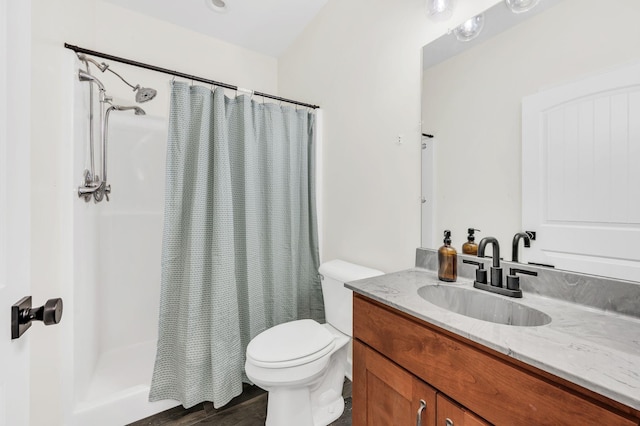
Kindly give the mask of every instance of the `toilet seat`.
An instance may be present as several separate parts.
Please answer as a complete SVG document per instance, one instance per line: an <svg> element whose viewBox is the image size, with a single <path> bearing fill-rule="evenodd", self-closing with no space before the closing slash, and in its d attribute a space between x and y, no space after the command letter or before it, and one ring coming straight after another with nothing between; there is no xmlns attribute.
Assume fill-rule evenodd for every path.
<svg viewBox="0 0 640 426"><path fill-rule="evenodd" d="M335 345L335 336L323 326L311 319L304 319L281 324L264 331L254 338L247 347L247 361L258 367L278 369L297 366L316 361L331 352Z"/></svg>

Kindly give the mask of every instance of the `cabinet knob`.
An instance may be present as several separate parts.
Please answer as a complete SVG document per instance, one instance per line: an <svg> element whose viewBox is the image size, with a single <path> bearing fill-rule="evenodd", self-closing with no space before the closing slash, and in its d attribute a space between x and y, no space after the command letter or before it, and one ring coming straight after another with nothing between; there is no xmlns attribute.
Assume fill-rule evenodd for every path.
<svg viewBox="0 0 640 426"><path fill-rule="evenodd" d="M422 426L422 414L425 409L426 409L427 405L425 401L421 399L420 402L420 407L418 408L416 422L416 426Z"/></svg>
<svg viewBox="0 0 640 426"><path fill-rule="evenodd" d="M445 420L445 426L454 426L454 422L451 419L447 418Z"/></svg>

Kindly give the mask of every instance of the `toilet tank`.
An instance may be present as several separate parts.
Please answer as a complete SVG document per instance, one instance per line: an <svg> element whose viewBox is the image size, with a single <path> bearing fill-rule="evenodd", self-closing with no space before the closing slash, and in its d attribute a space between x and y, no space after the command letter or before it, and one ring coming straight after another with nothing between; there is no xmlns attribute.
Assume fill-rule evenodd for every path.
<svg viewBox="0 0 640 426"><path fill-rule="evenodd" d="M381 271L339 260L333 260L324 263L320 266L319 271L322 276L322 288L326 322L348 336L352 336L352 315L353 311L352 296L352 291L344 287L344 283L357 280L377 276L385 274Z"/></svg>

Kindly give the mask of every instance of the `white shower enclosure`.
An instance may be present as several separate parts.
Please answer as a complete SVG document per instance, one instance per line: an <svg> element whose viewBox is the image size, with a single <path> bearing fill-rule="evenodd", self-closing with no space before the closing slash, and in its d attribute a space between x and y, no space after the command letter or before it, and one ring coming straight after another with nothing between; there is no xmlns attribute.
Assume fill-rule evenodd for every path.
<svg viewBox="0 0 640 426"><path fill-rule="evenodd" d="M108 169L111 188L110 201L87 202L73 194L73 252L74 269L72 310L73 328L68 371L72 371L71 386L73 395L65 417L72 425L123 425L178 405L176 401L147 402L156 350L160 280L165 178L164 174L167 133L167 119L149 116L137 116L130 112L114 111L109 118ZM74 175L80 185L83 171L89 167L89 83L77 81L74 85ZM98 107L94 107L95 123L99 123ZM100 151L96 135L96 154Z"/></svg>

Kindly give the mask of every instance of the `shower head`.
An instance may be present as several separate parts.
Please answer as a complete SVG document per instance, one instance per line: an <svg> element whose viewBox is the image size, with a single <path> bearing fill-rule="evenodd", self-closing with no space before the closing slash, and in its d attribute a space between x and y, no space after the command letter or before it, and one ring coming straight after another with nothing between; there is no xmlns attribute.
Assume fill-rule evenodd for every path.
<svg viewBox="0 0 640 426"><path fill-rule="evenodd" d="M137 91L135 99L136 99L136 102L141 103L146 102L152 99L156 96L157 92L155 89L142 87L139 85L134 86L128 82L121 76L117 73L111 69L106 69L114 74L135 91Z"/></svg>
<svg viewBox="0 0 640 426"><path fill-rule="evenodd" d="M138 84L134 90L134 91L138 90L137 91L135 99L137 103L143 103L153 99L156 96L157 92L155 89L150 88L140 87Z"/></svg>
<svg viewBox="0 0 640 426"><path fill-rule="evenodd" d="M139 103L143 103L151 100L156 96L157 92L155 89L142 87L139 85L134 86L128 82L119 74L109 68L109 64L104 63L106 62L99 63L93 59L83 54L78 53L78 58L86 64L90 62L96 66L101 72L109 71L115 75L136 92L135 100ZM102 90L104 90L104 86L88 72L88 64L87 66L87 72L83 72L90 77L84 80L80 76L82 82L90 80L98 82Z"/></svg>
<svg viewBox="0 0 640 426"><path fill-rule="evenodd" d="M85 71L79 68L78 73L78 77L80 81L89 81L94 83L98 85L99 89L103 92L106 90L104 86L101 81L94 76Z"/></svg>
<svg viewBox="0 0 640 426"><path fill-rule="evenodd" d="M135 115L146 115L146 112L141 108L137 106L127 106L113 105L109 107L109 110L123 111L132 110L134 111Z"/></svg>

